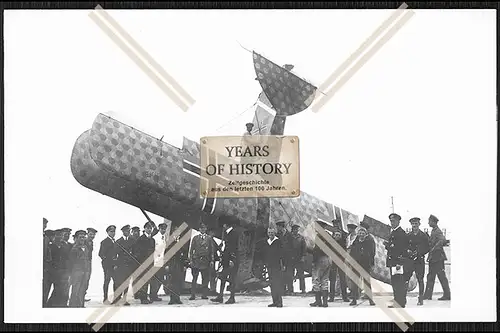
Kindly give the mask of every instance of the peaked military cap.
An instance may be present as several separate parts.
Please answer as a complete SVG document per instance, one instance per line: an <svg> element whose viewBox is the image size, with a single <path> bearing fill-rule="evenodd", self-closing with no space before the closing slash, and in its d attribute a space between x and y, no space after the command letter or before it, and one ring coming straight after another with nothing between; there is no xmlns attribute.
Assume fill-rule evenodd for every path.
<svg viewBox="0 0 500 333"><path fill-rule="evenodd" d="M55 232L55 234L61 234L65 232L64 229L56 229Z"/></svg>
<svg viewBox="0 0 500 333"><path fill-rule="evenodd" d="M85 230L80 230L76 231L74 236L77 237L80 235L85 235L87 234Z"/></svg>
<svg viewBox="0 0 500 333"><path fill-rule="evenodd" d="M122 231L129 230L130 229L130 225L126 224L128 225L123 226L121 229Z"/></svg>
<svg viewBox="0 0 500 333"><path fill-rule="evenodd" d="M245 126L252 126L253 128L254 124L250 122L249 122L245 124L247 125Z"/></svg>
<svg viewBox="0 0 500 333"><path fill-rule="evenodd" d="M351 222L347 224L347 227L351 227L349 226L357 228L359 226L354 223Z"/></svg>
<svg viewBox="0 0 500 333"><path fill-rule="evenodd" d="M280 221L276 222L276 224L277 226L282 225L280 226L285 226L285 221Z"/></svg>
<svg viewBox="0 0 500 333"><path fill-rule="evenodd" d="M292 227L292 229L299 229L301 226L297 224L294 224Z"/></svg>
<svg viewBox="0 0 500 333"><path fill-rule="evenodd" d="M158 226L158 228L164 228L166 229L168 227L166 223L160 223ZM199 225L205 225L206 227L206 224L202 223Z"/></svg>
<svg viewBox="0 0 500 333"><path fill-rule="evenodd" d="M87 232L90 233L91 232L95 233L99 232L95 229L90 227L88 229L87 227Z"/></svg>
<svg viewBox="0 0 500 333"><path fill-rule="evenodd" d="M49 237L50 237L55 235L55 231L53 230L45 230L45 235Z"/></svg>
<svg viewBox="0 0 500 333"><path fill-rule="evenodd" d="M140 228L136 226L134 226L134 228L133 226L131 230L133 231L138 230L136 231L140 231Z"/></svg>
<svg viewBox="0 0 500 333"><path fill-rule="evenodd" d="M115 225L111 225L106 228L106 232L114 231L116 230L116 226Z"/></svg>
<svg viewBox="0 0 500 333"><path fill-rule="evenodd" d="M399 220L401 220L401 216L399 214L395 213L391 213L389 216L389 218L390 220L392 216L393 217Z"/></svg>
<svg viewBox="0 0 500 333"><path fill-rule="evenodd" d="M69 232L69 233L73 230L70 228L62 228L61 230L64 232Z"/></svg>
<svg viewBox="0 0 500 333"><path fill-rule="evenodd" d="M411 223L416 222L420 222L420 218L416 217L414 217L410 219L409 222Z"/></svg>
<svg viewBox="0 0 500 333"><path fill-rule="evenodd" d="M440 220L435 216L431 214L429 217L430 220L437 222Z"/></svg>

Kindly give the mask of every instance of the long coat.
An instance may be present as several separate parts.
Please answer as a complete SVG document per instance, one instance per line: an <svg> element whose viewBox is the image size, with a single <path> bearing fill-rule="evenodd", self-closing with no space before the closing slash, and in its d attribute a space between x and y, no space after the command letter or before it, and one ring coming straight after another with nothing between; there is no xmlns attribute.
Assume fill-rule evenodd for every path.
<svg viewBox="0 0 500 333"><path fill-rule="evenodd" d="M287 265L291 264L293 255L294 238L293 236L289 231L285 231L284 235L282 235L278 236L281 242L281 245L283 249L283 256L285 265Z"/></svg>
<svg viewBox="0 0 500 333"><path fill-rule="evenodd" d="M443 248L443 246L445 243L445 238L443 233L439 227L434 227L431 233L430 240L430 249L428 259L429 263L440 261L447 260L447 258Z"/></svg>
<svg viewBox="0 0 500 333"><path fill-rule="evenodd" d="M119 267L125 265L123 266L132 267L136 263L132 256L132 246L134 245L135 241L129 236L126 241L124 237L119 238L116 242L117 246L117 249L116 249L118 257L117 258L117 264Z"/></svg>
<svg viewBox="0 0 500 333"><path fill-rule="evenodd" d="M406 257L407 257L407 252L409 245L408 237L405 231L400 227L392 231L389 237L389 239L385 246L387 250L386 265L388 267L393 267L397 265L403 265Z"/></svg>
<svg viewBox="0 0 500 333"><path fill-rule="evenodd" d="M144 234L137 239L132 248L132 252L135 257L141 264L148 260L148 263L152 265L153 263L153 258L152 254L154 254L155 248L155 241L153 237L149 237Z"/></svg>
<svg viewBox="0 0 500 333"><path fill-rule="evenodd" d="M375 243L367 236L362 243L358 236L354 241L351 246L350 256L362 267L367 270L374 265L375 249Z"/></svg>
<svg viewBox="0 0 500 333"><path fill-rule="evenodd" d="M213 239L208 235L203 236L201 235L196 235L193 239L191 243L190 252L191 264L192 268L203 270L210 268L210 263L214 261L214 252L215 252Z"/></svg>
<svg viewBox="0 0 500 333"><path fill-rule="evenodd" d="M99 255L98 253L99 256L102 260L102 266L106 268L113 268L116 263L117 254L116 250L116 246L114 242L108 237L106 237L100 244Z"/></svg>

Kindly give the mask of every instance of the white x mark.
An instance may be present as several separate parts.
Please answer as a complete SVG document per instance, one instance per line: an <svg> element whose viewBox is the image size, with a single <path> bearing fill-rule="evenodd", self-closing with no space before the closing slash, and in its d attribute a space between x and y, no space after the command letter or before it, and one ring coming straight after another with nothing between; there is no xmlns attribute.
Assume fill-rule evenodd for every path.
<svg viewBox="0 0 500 333"><path fill-rule="evenodd" d="M100 5L96 5L96 10L91 12L89 16L108 36L111 39L143 70L143 72L153 80L162 91L184 111L187 111L196 101L176 82L174 78L167 73L164 68L153 59L106 11Z"/></svg>

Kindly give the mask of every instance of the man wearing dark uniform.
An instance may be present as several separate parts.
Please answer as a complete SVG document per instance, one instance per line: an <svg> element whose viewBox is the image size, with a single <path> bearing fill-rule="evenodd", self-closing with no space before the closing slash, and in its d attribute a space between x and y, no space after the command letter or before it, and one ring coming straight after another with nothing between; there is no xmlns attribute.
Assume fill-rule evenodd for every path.
<svg viewBox="0 0 500 333"><path fill-rule="evenodd" d="M168 262L170 286L170 298L169 305L179 304L183 304L180 299L180 295L184 286L185 278L186 266L190 263L188 262L189 246L189 242L186 242L177 253L176 252ZM176 243L180 241L180 236L178 236L170 242L174 247Z"/></svg>
<svg viewBox="0 0 500 333"><path fill-rule="evenodd" d="M50 249L52 244L51 239L55 234L55 232L51 230L45 230L43 240L43 295L42 306L46 307L50 290L54 282L54 278L53 271L51 267L52 258ZM46 224L44 220L44 227L46 227Z"/></svg>
<svg viewBox="0 0 500 333"><path fill-rule="evenodd" d="M71 249L69 257L69 267L71 271L71 295L69 303L69 307L84 307L84 300L87 278L90 272L90 258L89 254L90 252L88 248L85 244L85 240L86 232L82 230L78 230L75 234L75 242Z"/></svg>
<svg viewBox="0 0 500 333"><path fill-rule="evenodd" d="M191 295L190 301L196 299L196 286L199 274L201 273L202 279L202 299L208 299L208 286L210 271L210 269L214 267L214 253L215 251L212 238L206 234L207 226L203 223L200 224L200 234L195 236L192 240L190 250L191 268L193 279L192 278Z"/></svg>
<svg viewBox="0 0 500 333"><path fill-rule="evenodd" d="M305 294L305 287L304 268L305 258L307 250L306 243L304 238L299 232L300 226L296 224L292 226L292 234L293 238L292 245L292 250L291 261L292 259L291 267L292 277L296 276L295 275L295 270L299 280L301 293Z"/></svg>
<svg viewBox="0 0 500 333"><path fill-rule="evenodd" d="M419 296L417 305L423 305L424 284L425 264L424 257L429 251L429 239L428 235L419 229L420 225L420 218L414 217L409 220L413 229L408 234L409 245L408 254L408 259L404 267L405 279L407 284L415 272L417 278L419 289Z"/></svg>
<svg viewBox="0 0 500 333"><path fill-rule="evenodd" d="M283 288L283 281L282 277L284 268L284 264L283 260L284 256L282 247L281 240L276 237L276 230L272 228L268 228L268 240L264 247L265 259L267 269L270 281L270 286L273 302L267 306L270 307L277 307L281 308L283 304L282 298L284 289Z"/></svg>
<svg viewBox="0 0 500 333"><path fill-rule="evenodd" d="M133 249L134 245L139 238L140 236L140 228L136 226L135 226L131 228L131 233L130 238L132 246L131 248L131 252L130 252L134 258L136 258L132 264L132 271L134 272L138 269L140 265L138 261L133 252ZM139 291L135 289L137 288L133 288L133 291L134 299L139 299L138 292ZM132 281L132 286L135 282L136 277L134 276L133 276Z"/></svg>
<svg viewBox="0 0 500 333"><path fill-rule="evenodd" d="M132 231L131 234L131 239L135 241L140 237L140 228L136 226L135 226L130 230Z"/></svg>
<svg viewBox="0 0 500 333"><path fill-rule="evenodd" d="M137 277L134 277L134 291L137 290L137 297L141 300L141 304L149 304L153 302L153 300L148 299L148 287L152 287L150 286L151 278L147 281L141 281L141 280L146 274L153 266L154 260L153 256L155 249L155 241L152 236L153 224L148 221L144 226L144 233L137 240L133 246L132 252L134 256L138 261L141 265L146 262L147 268L142 271ZM144 283L139 289L139 285L135 286L140 281Z"/></svg>
<svg viewBox="0 0 500 333"><path fill-rule="evenodd" d="M337 273L338 273L342 298L344 302L349 302L347 291L347 282L345 272L345 267L338 267L336 263L332 262L330 270L329 278L330 284L330 290L328 302L333 302L335 297L335 290ZM338 227L333 230L333 237L339 246L345 250L346 250L346 240L347 239L343 238L342 232ZM340 258L344 257L337 253Z"/></svg>
<svg viewBox="0 0 500 333"><path fill-rule="evenodd" d="M392 229L387 242L385 242L385 247L387 251L386 266L391 270L391 283L393 290L395 304L388 307L400 307L404 308L406 305L406 299L407 289L403 272L403 267L407 254L409 244L408 243L408 237L404 230L400 226L401 216L393 212L389 217Z"/></svg>
<svg viewBox="0 0 500 333"><path fill-rule="evenodd" d="M50 246L50 250L52 259L51 264L51 269L53 273L54 285L53 291L47 302L47 307L67 307L67 298L65 298L65 290L70 288L66 286L69 282L69 278L67 272L69 257L69 253L67 253L63 239L65 231L63 229L55 230L55 240Z"/></svg>
<svg viewBox="0 0 500 333"><path fill-rule="evenodd" d="M113 282L113 290L115 291L118 287L116 280L115 271L117 255L116 246L114 237L115 237L116 226L111 225L106 228L107 236L104 240L100 243L99 256L102 260L102 267L104 272L103 295L103 304L109 304L108 297L108 290L111 279Z"/></svg>
<svg viewBox="0 0 500 333"><path fill-rule="evenodd" d="M219 296L211 300L212 302L221 303L223 302L223 294L226 282L230 282L231 292L230 297L225 304L235 304L235 291L236 287L235 284L239 266L239 236L234 227L226 223L223 226L223 239L224 245L221 262L223 267L220 277L221 283Z"/></svg>
<svg viewBox="0 0 500 333"><path fill-rule="evenodd" d="M86 296L87 292L91 275L92 271L92 261L93 255L92 257L93 249L93 242L95 238L97 231L96 229L92 228L87 228L87 237L85 241L85 245L86 245L89 251L89 261L90 259L89 273L87 276L88 279L85 283L85 294ZM85 302L90 301L90 299L85 299Z"/></svg>
<svg viewBox="0 0 500 333"><path fill-rule="evenodd" d="M286 228L284 221L279 221L276 223L277 229L277 235L281 242L283 250L285 270L283 274L284 282L284 287L285 295L289 295L293 294L294 290L293 285L293 266L292 261L293 243L294 239L292 235Z"/></svg>
<svg viewBox="0 0 500 333"><path fill-rule="evenodd" d="M71 248L73 244L68 242L72 229L70 228L63 228L63 236L62 247L63 255L65 262L65 267L64 273L62 278L63 280L63 291L61 295L61 306L67 307L69 300L70 277L70 273L68 265L69 259L69 255Z"/></svg>
<svg viewBox="0 0 500 333"><path fill-rule="evenodd" d="M448 280L445 271L445 260L447 260L443 247L446 241L442 231L438 226L438 219L435 215L430 215L428 222L432 230L430 238L430 248L427 260L429 263L429 271L427 277L427 288L424 295L424 299L432 299L433 290L436 276L437 275L443 290L443 296L437 300L451 300L451 294Z"/></svg>
<svg viewBox="0 0 500 333"><path fill-rule="evenodd" d="M123 284L126 283L126 286L122 294L116 296L119 298L117 300L121 299L123 295L124 305L127 306L131 305L127 301L128 288L135 264L134 258L133 258L131 253L134 242L130 235L130 226L125 224L121 229L123 236L119 238L116 242L117 250L117 261L116 280L118 288Z"/></svg>

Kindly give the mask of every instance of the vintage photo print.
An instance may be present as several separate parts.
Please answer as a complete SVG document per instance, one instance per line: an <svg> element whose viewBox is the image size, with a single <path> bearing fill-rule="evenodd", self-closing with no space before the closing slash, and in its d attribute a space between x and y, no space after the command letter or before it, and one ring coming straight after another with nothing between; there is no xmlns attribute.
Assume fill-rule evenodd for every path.
<svg viewBox="0 0 500 333"><path fill-rule="evenodd" d="M395 322L403 331L418 321L496 321L495 195L496 173L496 12L487 10L416 10L404 3L395 10L109 10L100 6L90 10L8 10L4 12L5 80L5 322L87 322L96 332L109 322Z"/></svg>

